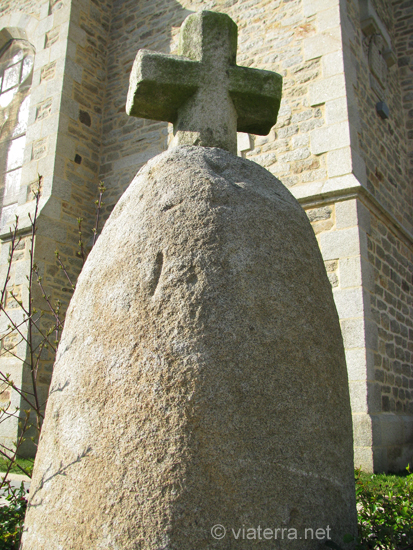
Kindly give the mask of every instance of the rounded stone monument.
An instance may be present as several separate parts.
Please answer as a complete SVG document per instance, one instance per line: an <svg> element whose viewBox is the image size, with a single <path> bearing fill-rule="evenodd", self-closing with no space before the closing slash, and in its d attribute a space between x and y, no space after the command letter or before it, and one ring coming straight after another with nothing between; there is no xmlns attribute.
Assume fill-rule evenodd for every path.
<svg viewBox="0 0 413 550"><path fill-rule="evenodd" d="M340 329L331 289L314 234L302 208L277 179L258 165L217 148L179 146L154 158L140 171L115 208L82 271L69 308L55 367L33 478L22 548L26 550L146 550L269 549L314 550L329 540L344 548L343 536L357 534L352 452L352 431L346 365Z"/></svg>

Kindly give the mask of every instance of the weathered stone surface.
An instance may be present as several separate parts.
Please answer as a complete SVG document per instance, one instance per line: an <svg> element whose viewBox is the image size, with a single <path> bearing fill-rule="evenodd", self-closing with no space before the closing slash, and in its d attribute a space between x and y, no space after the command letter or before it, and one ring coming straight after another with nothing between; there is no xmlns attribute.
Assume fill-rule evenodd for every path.
<svg viewBox="0 0 413 550"><path fill-rule="evenodd" d="M177 147L151 160L139 173L114 210L85 265L69 310L57 357L43 431L37 456L22 549L162 549L262 548L319 549L315 529L324 529L340 545L344 534L355 533L356 525L352 454L352 435L346 368L338 318L320 252L305 213L279 181L258 165L215 148ZM234 538L241 528L297 529L271 540ZM215 541L210 532L215 523L227 528L227 537ZM314 529L314 540L303 541L306 529Z"/></svg>
<svg viewBox="0 0 413 550"><path fill-rule="evenodd" d="M281 99L282 76L272 72L236 66L237 38L237 26L228 15L209 11L201 11L186 18L181 27L179 52L182 57L140 50L137 55L132 70L126 108L127 113L133 116L173 122L175 135L172 145L195 145L220 147L237 154L237 131L266 135L276 122Z"/></svg>

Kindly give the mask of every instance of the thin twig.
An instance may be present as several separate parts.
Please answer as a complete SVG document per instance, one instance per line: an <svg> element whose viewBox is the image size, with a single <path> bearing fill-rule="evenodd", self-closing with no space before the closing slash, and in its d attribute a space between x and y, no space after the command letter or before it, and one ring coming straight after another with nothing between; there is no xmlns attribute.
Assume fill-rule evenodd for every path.
<svg viewBox="0 0 413 550"><path fill-rule="evenodd" d="M84 263L86 258L84 248L84 244L82 240L82 224L83 218L78 218L77 220L78 224L78 228L79 240L78 244L79 246L79 250L77 254L82 260L83 265Z"/></svg>
<svg viewBox="0 0 413 550"><path fill-rule="evenodd" d="M106 189L102 180L99 184L98 188L99 192L99 198L95 201L96 207L96 217L95 226L93 229L93 236L92 247L93 247L96 241L98 236L98 232L100 213L102 205L103 204L102 199L103 195L106 190Z"/></svg>
<svg viewBox="0 0 413 550"><path fill-rule="evenodd" d="M29 418L29 413L26 412L26 417L24 427L19 438L16 442L16 448L11 459L8 457L10 461L8 465L4 476L1 482L0 483L0 491L7 482L7 477L10 472L12 465L17 462L16 461L17 455L17 451L20 445L22 444L23 440L23 435L27 430L27 426ZM1 449L0 452L1 454Z"/></svg>
<svg viewBox="0 0 413 550"><path fill-rule="evenodd" d="M4 285L2 291L0 302L3 305L7 289L7 284L10 279L10 274L11 268L14 252L19 243L21 239L19 238L16 245L16 240L18 228L18 216L16 216L13 232L10 228L11 240L11 244L10 251L9 255L8 268Z"/></svg>
<svg viewBox="0 0 413 550"><path fill-rule="evenodd" d="M38 188L34 194L35 196L35 209L33 219L30 217L32 228L31 238L30 259L29 288L29 295L28 314L29 322L28 326L30 362L30 371L32 382L35 403L35 407L37 425L37 429L40 434L41 424L39 416L40 412L39 401L37 391L36 379L33 367L34 362L32 341L33 339L32 329L34 322L32 318L32 292L33 278L34 256L34 248L36 229L36 224L39 204L42 176L39 175L38 184Z"/></svg>
<svg viewBox="0 0 413 550"><path fill-rule="evenodd" d="M69 274L68 274L66 269L60 258L59 251L57 250L56 249L55 253L59 266L63 271L72 288L75 288L75 286L70 278Z"/></svg>
<svg viewBox="0 0 413 550"><path fill-rule="evenodd" d="M26 320L30 320L29 327L31 322L42 337L47 340L49 345L56 351L55 346L48 340L48 336L40 327L37 323L42 317L42 314L39 314L39 319L38 317L37 322L34 318L35 311L34 310L30 312L30 308L28 309L25 308L23 303L19 300L11 292L11 294L25 314L28 316ZM14 322L4 309L0 306L7 316L11 323L17 327ZM29 344L29 340L21 333L22 338ZM29 296L32 294L29 292ZM36 347L34 351L38 348Z"/></svg>
<svg viewBox="0 0 413 550"><path fill-rule="evenodd" d="M1 303L0 304L0 311L3 311L6 316L10 322L13 328L19 333L23 340L27 342L28 344L28 340L27 338L19 329L19 328L23 323L16 324L8 313L5 309ZM23 305L19 302L21 301L16 300L19 305L24 309ZM11 296L15 299L16 299L12 292L11 291Z"/></svg>
<svg viewBox="0 0 413 550"><path fill-rule="evenodd" d="M42 291L43 295L43 297L46 301L50 310L54 316L57 324L61 327L63 328L63 325L58 316L50 301L42 284L42 279L39 273L37 266L33 268L34 272L37 276L37 281Z"/></svg>

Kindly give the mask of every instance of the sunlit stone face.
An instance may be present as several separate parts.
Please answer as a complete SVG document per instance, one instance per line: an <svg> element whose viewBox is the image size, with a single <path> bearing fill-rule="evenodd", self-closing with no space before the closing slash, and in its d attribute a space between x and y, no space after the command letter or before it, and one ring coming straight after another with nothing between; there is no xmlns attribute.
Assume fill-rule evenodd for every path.
<svg viewBox="0 0 413 550"><path fill-rule="evenodd" d="M23 161L30 100L30 90L34 58L34 50L28 42L23 40L13 40L3 52L0 58L0 183L2 202L0 225L4 225L13 219L18 199Z"/></svg>

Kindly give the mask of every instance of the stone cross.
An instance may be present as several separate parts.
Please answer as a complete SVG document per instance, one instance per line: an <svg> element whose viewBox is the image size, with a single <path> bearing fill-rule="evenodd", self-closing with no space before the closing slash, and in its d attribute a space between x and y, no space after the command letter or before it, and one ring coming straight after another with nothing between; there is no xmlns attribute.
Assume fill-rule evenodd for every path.
<svg viewBox="0 0 413 550"><path fill-rule="evenodd" d="M171 145L196 145L221 148L237 154L237 131L263 135L267 134L276 121L281 98L282 77L273 72L236 66L237 26L228 15L209 11L202 11L187 17L180 28L179 56L158 53L147 50L139 50L132 69L126 107L126 112L132 116L172 122L174 126L174 138Z"/></svg>

